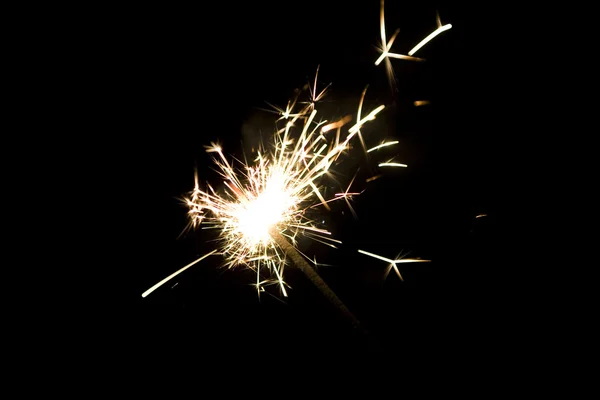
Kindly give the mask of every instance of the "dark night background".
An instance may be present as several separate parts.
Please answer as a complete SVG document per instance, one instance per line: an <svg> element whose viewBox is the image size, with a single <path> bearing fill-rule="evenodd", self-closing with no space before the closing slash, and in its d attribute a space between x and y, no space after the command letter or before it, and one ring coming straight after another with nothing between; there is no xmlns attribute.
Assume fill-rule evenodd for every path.
<svg viewBox="0 0 600 400"><path fill-rule="evenodd" d="M110 14L90 43L99 95L97 149L105 149L100 158L112 211L110 247L114 249L104 271L114 288L103 290L105 340L143 354L248 355L260 352L265 359L326 354L378 353L391 358L401 354L459 353L484 358L500 352L495 337L511 329L503 313L503 293L502 172L498 164L504 126L496 93L503 85L502 71L494 55L500 46L481 20L485 11L428 2L386 1L386 37L401 29L391 51L404 54L436 28L436 10L444 23L454 25L418 51L425 63L392 59L399 91L391 92L383 63L375 67L379 43L379 1L308 0L298 4L266 2L186 7L180 6L128 8ZM292 287L285 302L265 294L259 300L253 287L254 272L244 270L223 270L220 257L211 257L183 273L143 300L141 292L211 249L211 232L197 230L180 236L187 223L186 209L176 200L193 188L193 167L197 166L202 180L218 183L203 146L219 140L227 154L242 156L241 140L254 136L262 116L275 117L258 109L266 107L264 100L283 107L296 89L311 81L320 64L319 87L333 83L323 105L336 115L355 114L360 94L368 83L365 111L384 103L387 109L364 131L374 144L385 138L400 140L401 146L380 152L375 161L397 154L395 161L408 163L407 169L382 170L383 178L361 186L367 190L353 202L359 220L339 211L326 217L334 236L345 243L337 251L307 242L304 251L333 266L319 268L321 276L372 333L368 340L357 335L305 276L293 268L286 268L286 279ZM401 251L433 262L400 265L404 283L392 272L384 282L385 263L357 253L358 248L393 258ZM414 100L431 100L429 106L413 107Z"/></svg>

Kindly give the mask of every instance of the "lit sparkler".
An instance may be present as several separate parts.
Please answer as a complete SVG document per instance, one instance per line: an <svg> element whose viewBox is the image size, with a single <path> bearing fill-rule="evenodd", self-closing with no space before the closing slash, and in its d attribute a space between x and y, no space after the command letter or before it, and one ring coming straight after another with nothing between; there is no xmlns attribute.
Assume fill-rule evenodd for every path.
<svg viewBox="0 0 600 400"><path fill-rule="evenodd" d="M277 284L286 297L284 276L285 259L279 241L273 239L274 231L295 245L299 234L304 234L330 244L336 242L331 239L329 231L319 228L309 216L312 210L319 207L329 208L328 203L342 199L346 200L357 193L350 191L351 182L346 191L327 198L325 187L322 182L330 173L332 165L338 157L349 149L351 139L355 136L361 137L360 130L366 122L372 121L385 105L380 105L361 120L360 112L364 99L365 91L360 101L357 123L349 128L343 140L339 133L348 117L325 126L326 121L316 122L317 108L305 108L287 121L284 129L276 130L273 139L273 150L269 152L258 152L255 163L250 165L239 162L237 166L226 158L220 146L213 144L206 148L208 152L216 153L215 162L223 179L224 191L219 193L209 185L202 189L196 177L195 189L186 200L194 227L203 224L208 227L220 229L221 253L226 257L226 266L230 268L240 265L248 266L257 273L256 289L260 292L266 284ZM296 124L301 117L307 117L298 134ZM264 272L270 275L270 279L260 280ZM337 135L329 128L332 124L336 127Z"/></svg>
<svg viewBox="0 0 600 400"><path fill-rule="evenodd" d="M311 216L322 207L330 210L330 202L344 200L355 217L356 215L348 200L362 192L351 190L356 174L344 192L331 194L324 182L333 176L333 169L338 159L350 150L352 140L357 136L366 154L398 143L398 141L384 142L367 150L361 131L368 122L373 121L386 106L380 105L362 117L366 87L359 101L355 124L347 126L354 119L348 115L333 121L321 120L316 106L326 93L329 86L317 93L318 67L314 84L307 86L311 96L307 102L298 102L298 97L291 100L284 109L271 105L280 116L277 122L284 120L284 126L274 131L270 150L261 147L252 163L227 158L218 142L205 147L207 152L214 154L214 162L221 177L223 186L216 190L209 184L201 185L196 172L194 189L184 200L188 207L192 226L219 230L219 241L215 249L162 280L143 293L144 298L168 281L210 255L224 256L226 268L247 267L256 273L255 287L259 295L270 285L276 285L283 296L287 297L284 270L289 258L355 326L360 327L358 321L308 263L318 264L298 250L298 236L304 236L334 248L341 242L331 237L331 232L321 228ZM442 26L416 46L407 56L389 52L399 30L386 42L383 4L381 0L381 25L382 53L376 64L385 59L390 71L389 58L400 58L418 61L422 60L411 55L441 31L450 29L450 25ZM386 277L392 267L402 280L397 264L408 262L428 262L420 259L402 259L392 260L362 250L358 252L389 262ZM377 164L381 167L406 167L405 163L386 162ZM365 180L369 182L382 176L377 175Z"/></svg>
<svg viewBox="0 0 600 400"><path fill-rule="evenodd" d="M413 102L413 104L417 107L428 105L430 104L430 101L426 100L418 100Z"/></svg>
<svg viewBox="0 0 600 400"><path fill-rule="evenodd" d="M259 295L267 285L277 285L282 295L287 296L284 270L288 258L311 279L316 286L358 327L358 322L308 263L297 247L297 237L302 235L333 247L341 241L332 238L329 231L318 227L311 216L320 206L330 210L329 202L345 200L350 207L349 199L361 193L351 190L354 177L343 193L328 194L328 189L323 182L332 176L332 168L339 157L348 152L352 139L358 137L366 151L361 131L368 122L373 121L386 106L381 105L361 117L366 88L359 101L356 122L344 131L351 119L348 115L335 121L317 120L318 111L315 105L315 92L311 89L311 102L300 110L295 109L296 101L290 102L285 110L281 110L281 119L285 119L285 127L274 132L271 151L259 150L253 163L244 163L235 159L230 161L216 142L206 147L206 151L214 154L214 161L223 180L223 189L219 191L208 184L202 188L196 173L194 190L185 199L193 227L202 226L219 230L219 253L225 257L225 266L229 268L240 266L247 267L255 271L256 279L255 287ZM181 272L197 262L198 260L158 283L144 293L144 297Z"/></svg>

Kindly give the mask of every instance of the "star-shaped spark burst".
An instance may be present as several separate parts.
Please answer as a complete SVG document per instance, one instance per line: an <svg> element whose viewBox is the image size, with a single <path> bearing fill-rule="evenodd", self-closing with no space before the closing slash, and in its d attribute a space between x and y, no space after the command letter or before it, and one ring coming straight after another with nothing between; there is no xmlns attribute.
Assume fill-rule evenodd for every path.
<svg viewBox="0 0 600 400"><path fill-rule="evenodd" d="M361 118L366 88L359 101L356 122L347 129L352 116L346 116L332 122L325 120L317 121L318 112L314 101L322 99L324 92L315 97L315 91L310 91L311 107L302 107L299 111L296 100L291 101L281 117L285 126L274 131L271 151L262 149L258 151L253 163L245 163L236 159L228 160L219 144L215 143L205 147L208 153L214 153L214 162L217 170L222 179L222 188L218 191L209 184L202 186L196 176L194 190L184 200L188 207L192 227L202 226L218 230L219 234L217 250L210 253L224 255L226 268L247 267L256 272L256 288L259 294L268 285L277 284L283 296L287 296L284 271L289 254L288 247L280 242L283 238L297 251L297 237L301 235L334 247L341 242L333 238L328 230L317 227L314 217L321 208L330 209L329 203L344 199L350 207L349 199L359 193L350 191L354 177L344 192L329 196L325 181L333 178L333 168L339 163L338 158L348 153L352 139L358 136L366 152L361 130L367 123L373 120L386 106L380 105ZM161 285L156 285L142 295L147 295Z"/></svg>
<svg viewBox="0 0 600 400"><path fill-rule="evenodd" d="M412 259L405 258L398 258L394 260L372 253L362 250L358 250L358 252L369 256L375 258L388 262L389 264L384 274L384 280L386 279L391 269L394 269L400 280L403 281L403 278L396 264L405 263L430 262L430 260L424 260L417 258L410 258ZM401 257L401 255L396 256Z"/></svg>

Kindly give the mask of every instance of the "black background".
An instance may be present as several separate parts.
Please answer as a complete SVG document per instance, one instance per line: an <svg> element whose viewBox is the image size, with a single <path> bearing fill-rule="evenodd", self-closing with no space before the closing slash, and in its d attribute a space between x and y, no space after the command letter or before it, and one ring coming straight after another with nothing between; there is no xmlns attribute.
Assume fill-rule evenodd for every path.
<svg viewBox="0 0 600 400"><path fill-rule="evenodd" d="M110 210L108 233L100 233L96 250L103 262L97 274L107 278L107 286L90 295L102 304L102 340L146 354L257 355L270 359L315 355L380 353L392 357L404 353L462 352L479 358L500 351L495 336L512 328L504 319L504 283L503 171L502 162L505 125L498 92L507 78L506 64L499 57L504 43L493 34L493 19L486 11L429 2L386 4L386 36L401 28L391 51L405 54L436 27L436 13L454 28L439 35L418 52L424 63L392 59L399 90L390 89L384 63L374 66L380 44L378 1L308 1L297 4L268 2L185 7L163 6L99 10L106 18L86 46L91 56L85 62L93 64L93 90L98 92L88 153L97 158L107 206ZM306 242L303 250L332 266L321 267L318 272L372 334L367 338L357 335L310 282L295 268L286 268L286 279L292 288L287 299L256 295L252 271L222 269L218 256L203 261L143 299L141 293L166 276L211 250L210 233L199 230L180 235L187 224L186 209L178 200L193 188L193 171L197 165L201 180L217 182L203 146L218 140L228 154L242 157L242 142L270 129L265 101L284 107L294 90L312 81L319 64L319 87L333 83L322 107L338 117L356 111L361 91L369 84L365 104L368 111L383 103L387 107L373 124L373 144L386 137L402 141L396 151L386 150L361 168L362 173L376 172L375 161L396 155L395 161L408 163L408 169L379 171L385 176L371 183L359 182L366 191L353 202L358 221L341 207L325 217L334 236L344 242L337 251ZM404 283L392 272L384 282L385 263L356 253L359 248L392 258L402 251L433 262L401 265ZM431 100L428 106L414 107L414 100ZM348 182L355 170L344 170Z"/></svg>

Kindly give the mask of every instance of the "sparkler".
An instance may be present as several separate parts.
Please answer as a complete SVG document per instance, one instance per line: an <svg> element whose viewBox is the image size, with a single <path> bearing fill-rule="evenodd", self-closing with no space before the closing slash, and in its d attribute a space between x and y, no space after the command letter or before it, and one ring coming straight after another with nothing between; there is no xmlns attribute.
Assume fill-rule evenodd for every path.
<svg viewBox="0 0 600 400"><path fill-rule="evenodd" d="M256 273L255 287L259 296L267 286L275 285L286 298L288 285L284 279L284 270L289 260L300 269L355 327L361 328L360 323L311 266L307 261L317 264L298 249L298 237L304 236L334 248L342 242L331 237L331 231L318 227L313 215L323 208L330 210L330 203L341 200L345 201L355 217L349 199L361 192L353 191L354 177L345 191L331 195L325 180L334 178L333 168L339 163L338 159L349 152L352 139L358 138L366 154L398 143L398 141L383 142L367 150L362 131L367 123L374 120L386 106L380 105L362 117L366 88L362 93L358 106L355 123L349 126L353 118L348 115L333 121L322 120L316 106L330 86L317 93L318 67L314 85L308 85L309 101L299 102L297 97L289 101L285 109L272 106L281 117L276 122L285 125L274 130L270 149L260 148L252 163L227 158L218 142L205 147L207 152L213 154L216 167L222 179L222 187L216 189L209 184L201 185L196 171L193 191L184 200L189 209L190 226L219 230L218 244L215 249L162 280L142 294L144 298L168 281L210 255L223 255L226 268L247 267ZM386 42L382 0L381 5L381 19L382 53L376 64L385 59L388 64L390 58L401 58L418 61L423 60L411 56L433 37L452 26L441 27L421 42L406 56L389 52L398 31ZM393 260L359 249L360 253L391 263L385 275L393 268L402 280L397 263L429 261L417 259L401 259ZM389 161L377 164L380 167L406 167L408 165ZM382 176L377 175L366 180L371 181Z"/></svg>
<svg viewBox="0 0 600 400"><path fill-rule="evenodd" d="M284 271L288 257L356 327L361 327L358 321L309 264L297 246L297 237L301 235L335 248L340 241L332 238L329 231L319 228L310 216L320 208L330 209L329 203L344 199L350 207L349 198L360 193L350 191L354 178L343 193L327 194L328 189L322 182L328 178L333 178L332 167L338 162L338 158L350 150L352 139L358 137L364 146L361 129L384 109L383 104L361 117L366 92L365 88L359 101L356 122L343 133L342 129L348 126L352 118L346 116L332 122L317 119L318 112L315 103L322 95L315 96L315 91L311 89L311 102L296 112L296 101L291 101L285 109L278 109L286 125L274 132L271 151L259 150L253 163L244 163L236 159L228 160L219 144L215 143L205 147L207 152L214 153L214 162L223 181L223 190L215 190L211 185L201 186L196 173L194 190L184 200L189 208L192 227L202 226L219 230L219 254L224 255L226 268L247 267L255 271L256 279L255 287L259 295L270 285L277 285L282 295L287 298ZM166 278L145 292L144 297L200 260L199 259ZM216 254L216 250L200 258Z"/></svg>

